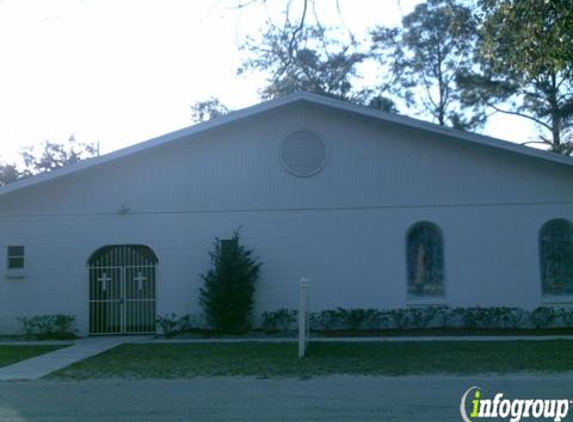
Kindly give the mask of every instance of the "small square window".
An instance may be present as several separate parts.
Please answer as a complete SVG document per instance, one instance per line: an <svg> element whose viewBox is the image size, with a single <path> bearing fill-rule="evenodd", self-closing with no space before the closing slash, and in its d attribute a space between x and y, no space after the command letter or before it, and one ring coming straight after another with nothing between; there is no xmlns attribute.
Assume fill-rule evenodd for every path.
<svg viewBox="0 0 573 422"><path fill-rule="evenodd" d="M8 246L8 269L24 269L24 246Z"/></svg>

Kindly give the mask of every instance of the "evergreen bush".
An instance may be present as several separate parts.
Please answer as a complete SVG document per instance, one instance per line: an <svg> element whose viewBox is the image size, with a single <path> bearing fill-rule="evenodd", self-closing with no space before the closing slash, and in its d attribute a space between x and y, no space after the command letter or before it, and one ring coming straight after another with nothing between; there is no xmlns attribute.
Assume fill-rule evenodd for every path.
<svg viewBox="0 0 573 422"><path fill-rule="evenodd" d="M239 230L235 230L230 240L221 240L217 237L213 243L213 250L209 254L212 267L206 274L201 274L204 284L200 291L200 303L205 314L206 321L217 331L223 333L241 333L251 329L255 287L260 273L261 264L251 251L241 244Z"/></svg>

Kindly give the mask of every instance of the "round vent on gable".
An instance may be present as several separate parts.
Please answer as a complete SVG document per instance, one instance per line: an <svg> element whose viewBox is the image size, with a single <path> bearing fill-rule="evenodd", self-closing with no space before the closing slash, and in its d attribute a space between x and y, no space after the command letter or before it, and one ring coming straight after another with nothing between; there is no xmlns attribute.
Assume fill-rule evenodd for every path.
<svg viewBox="0 0 573 422"><path fill-rule="evenodd" d="M290 134L282 143L280 150L280 155L281 161L286 169L294 175L302 177L307 177L316 174L324 167L327 156L327 152L325 143L319 136L312 132L303 130Z"/></svg>

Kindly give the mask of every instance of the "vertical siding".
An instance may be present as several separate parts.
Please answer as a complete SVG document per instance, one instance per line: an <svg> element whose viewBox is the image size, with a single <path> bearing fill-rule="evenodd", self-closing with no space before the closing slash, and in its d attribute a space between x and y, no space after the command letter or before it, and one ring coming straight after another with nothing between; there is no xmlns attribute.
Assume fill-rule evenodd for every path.
<svg viewBox="0 0 573 422"><path fill-rule="evenodd" d="M523 210L517 207L477 209L470 207L452 211L448 208L344 210L243 212L237 213L196 213L161 216L58 217L27 219L25 226L30 235L23 235L22 220L13 218L3 229L3 244L25 244L27 256L26 278L22 280L3 279L0 297L0 331L11 331L18 328L14 317L59 312L77 314L79 326L86 330L88 315L88 279L86 263L90 254L105 244L144 244L152 248L159 258L158 275L158 313L199 314L198 292L201 282L199 275L209 269L208 254L214 236L226 237L240 225L245 243L254 249L264 264L256 302L257 314L264 310L296 306L296 283L302 275L312 280L312 308L317 309L336 307L398 307L407 305L406 284L405 236L410 225L422 220L432 221L442 229L444 236L447 296L444 302L451 305L511 305L529 307L538 305L541 299L537 244L538 229L546 220L558 214L573 212L571 208L558 211L552 207L530 206Z"/></svg>

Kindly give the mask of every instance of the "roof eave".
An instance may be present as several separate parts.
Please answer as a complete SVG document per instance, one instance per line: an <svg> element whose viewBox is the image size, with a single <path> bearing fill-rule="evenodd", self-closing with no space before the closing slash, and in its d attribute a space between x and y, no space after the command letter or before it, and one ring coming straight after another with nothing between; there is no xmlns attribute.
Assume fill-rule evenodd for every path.
<svg viewBox="0 0 573 422"><path fill-rule="evenodd" d="M519 144L497 138L446 127L437 124L400 115L372 109L362 106L309 93L305 93L304 99L311 99L313 103L320 103L327 106L343 109L349 112L354 113L395 124L421 130L426 131L480 145L504 150L556 163L573 166L573 157L562 155L548 151L539 150Z"/></svg>

